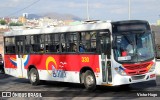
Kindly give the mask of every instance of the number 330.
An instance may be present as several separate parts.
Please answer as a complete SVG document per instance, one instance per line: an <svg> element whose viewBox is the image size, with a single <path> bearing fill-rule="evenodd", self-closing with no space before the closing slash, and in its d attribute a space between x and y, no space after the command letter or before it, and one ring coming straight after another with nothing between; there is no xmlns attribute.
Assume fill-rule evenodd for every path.
<svg viewBox="0 0 160 100"><path fill-rule="evenodd" d="M85 62L89 62L89 57L82 57L82 60L80 61Z"/></svg>

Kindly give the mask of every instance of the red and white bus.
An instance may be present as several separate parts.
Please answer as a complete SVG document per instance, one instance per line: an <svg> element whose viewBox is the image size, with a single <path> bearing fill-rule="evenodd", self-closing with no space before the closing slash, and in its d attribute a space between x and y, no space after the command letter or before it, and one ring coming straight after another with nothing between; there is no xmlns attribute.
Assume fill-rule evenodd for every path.
<svg viewBox="0 0 160 100"><path fill-rule="evenodd" d="M29 79L32 85L36 85L40 83L41 80L58 81L62 82L81 83L89 90L95 89L96 85L101 85L112 86L123 85L141 82L145 81L156 80L155 67L155 63L154 44L152 35L149 23L147 21L139 20L130 20L128 21L106 22L88 23L79 25L69 26L56 27L52 28L30 29L20 30L12 30L4 34L4 57L5 73L19 78L24 78Z"/></svg>

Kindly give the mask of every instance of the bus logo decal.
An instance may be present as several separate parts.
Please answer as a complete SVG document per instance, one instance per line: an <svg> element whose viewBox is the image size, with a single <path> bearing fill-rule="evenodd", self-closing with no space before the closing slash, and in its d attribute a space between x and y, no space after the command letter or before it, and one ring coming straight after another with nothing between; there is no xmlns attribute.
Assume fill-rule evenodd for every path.
<svg viewBox="0 0 160 100"><path fill-rule="evenodd" d="M52 67L53 77L57 77L62 78L66 77L66 73L65 70L61 69L56 69L53 65Z"/></svg>
<svg viewBox="0 0 160 100"><path fill-rule="evenodd" d="M54 76L52 77L57 77L62 78L66 77L66 73L64 69L62 68L68 63L64 62L60 62L59 68L57 65L56 61L53 57L49 56L46 60L46 69L49 75ZM52 69L52 73L50 70L49 72L49 67L53 68Z"/></svg>
<svg viewBox="0 0 160 100"><path fill-rule="evenodd" d="M15 66L17 67L17 62L16 58L10 57L12 58L9 58L11 63Z"/></svg>
<svg viewBox="0 0 160 100"><path fill-rule="evenodd" d="M53 57L49 56L46 60L46 69L49 75L50 74L52 76L51 72L49 70L49 63L51 63L52 62L55 66L57 69L57 64L55 59ZM52 66L53 66L53 65L52 64Z"/></svg>
<svg viewBox="0 0 160 100"><path fill-rule="evenodd" d="M28 64L29 60L29 55L23 55L24 67Z"/></svg>
<svg viewBox="0 0 160 100"><path fill-rule="evenodd" d="M29 55L23 55L22 60L24 63L24 67L28 64L29 60ZM17 59L12 57L9 58L9 59L12 64L17 67Z"/></svg>

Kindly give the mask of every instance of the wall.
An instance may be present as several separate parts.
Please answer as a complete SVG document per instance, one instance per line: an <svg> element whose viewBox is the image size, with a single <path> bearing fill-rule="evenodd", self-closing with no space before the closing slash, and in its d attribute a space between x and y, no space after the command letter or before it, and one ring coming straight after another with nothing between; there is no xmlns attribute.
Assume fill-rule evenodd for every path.
<svg viewBox="0 0 160 100"><path fill-rule="evenodd" d="M3 33L0 33L0 53L3 54Z"/></svg>
<svg viewBox="0 0 160 100"><path fill-rule="evenodd" d="M159 75L160 75L160 58L158 61L157 59L156 66L156 74Z"/></svg>

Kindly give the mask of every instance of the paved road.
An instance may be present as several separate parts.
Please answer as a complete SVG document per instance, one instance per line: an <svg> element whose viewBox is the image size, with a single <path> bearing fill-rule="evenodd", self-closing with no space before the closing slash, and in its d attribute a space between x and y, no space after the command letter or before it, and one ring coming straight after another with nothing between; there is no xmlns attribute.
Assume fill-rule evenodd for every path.
<svg viewBox="0 0 160 100"><path fill-rule="evenodd" d="M158 76L156 81L145 82L133 84L128 88L124 87L110 87L98 86L96 90L97 91L91 92L86 91L83 85L70 83L58 82L52 82L50 81L44 82L41 84L37 86L32 86L27 79L21 79L17 78L7 75L4 74L0 74L0 91L3 92L10 91L13 93L13 91L21 94L22 96L22 92L26 93L27 91L35 93L39 96L46 97L51 97L49 98L42 98L46 100L48 99L52 100L53 98L56 99L73 99L71 100L78 99L90 100L99 99L111 99L109 100L116 99L121 99L129 98L135 100L139 99L140 100L144 97L144 100L145 100L147 96L147 99L149 94L150 98L156 99L153 97L155 96L159 96L160 98L160 76ZM16 98L0 98L1 99L6 99L13 100ZM22 98L25 100L31 100L28 98ZM142 97L138 97L138 95L141 95ZM43 99L40 97L38 99L41 99L41 100ZM17 98L21 100L23 99L21 98ZM2 95L2 93L0 95L1 97ZM33 98L36 99L37 98Z"/></svg>

